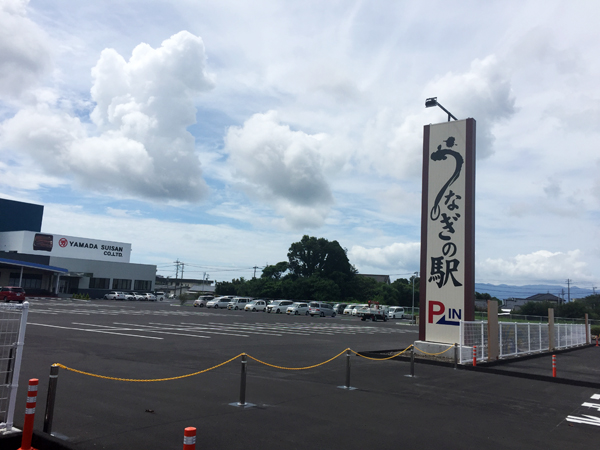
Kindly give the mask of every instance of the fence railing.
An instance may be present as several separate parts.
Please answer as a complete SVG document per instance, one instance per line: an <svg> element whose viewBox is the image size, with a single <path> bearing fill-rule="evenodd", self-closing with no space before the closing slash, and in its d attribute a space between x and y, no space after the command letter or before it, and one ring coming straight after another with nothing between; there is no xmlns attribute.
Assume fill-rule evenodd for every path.
<svg viewBox="0 0 600 450"><path fill-rule="evenodd" d="M0 303L0 430L11 431L12 429L15 406L21 362L29 304L27 301L21 304Z"/></svg>
<svg viewBox="0 0 600 450"><path fill-rule="evenodd" d="M525 315L517 314L500 314L497 319L501 322L512 322L543 323L548 323L548 316ZM554 317L554 323L584 324L585 324L585 318L576 318ZM487 315L487 311L475 311L475 316L474 317L476 321L486 321L488 317ZM588 319L588 323L592 325L600 325L600 320Z"/></svg>
<svg viewBox="0 0 600 450"><path fill-rule="evenodd" d="M515 357L550 350L549 331L550 327L547 323L498 322L498 331L499 358ZM488 321L479 321L471 322L461 321L460 328L460 349L459 356L461 364L471 363L474 357L479 361L484 361L488 359ZM554 323L554 348L563 349L586 344L586 340L589 332L584 324L566 324Z"/></svg>

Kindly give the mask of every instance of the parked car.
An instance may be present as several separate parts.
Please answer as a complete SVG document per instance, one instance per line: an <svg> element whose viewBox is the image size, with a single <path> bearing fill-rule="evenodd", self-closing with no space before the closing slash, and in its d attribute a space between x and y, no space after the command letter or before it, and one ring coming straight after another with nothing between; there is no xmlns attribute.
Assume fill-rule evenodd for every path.
<svg viewBox="0 0 600 450"><path fill-rule="evenodd" d="M126 300L126 296L124 292L118 291L110 291L110 292L104 295L104 299L111 300Z"/></svg>
<svg viewBox="0 0 600 450"><path fill-rule="evenodd" d="M405 311L403 307L395 306L391 306L393 307L389 307L388 313L388 317L391 319L403 319L405 315Z"/></svg>
<svg viewBox="0 0 600 450"><path fill-rule="evenodd" d="M125 295L125 299L129 301L132 301L137 299L136 296L139 295L135 292L124 292Z"/></svg>
<svg viewBox="0 0 600 450"><path fill-rule="evenodd" d="M143 293L136 293L135 298L135 300L140 301L147 301L147 298L145 294Z"/></svg>
<svg viewBox="0 0 600 450"><path fill-rule="evenodd" d="M331 304L322 302L311 302L309 305L309 314L312 316L319 315L317 316L323 317L328 316L335 317L336 314Z"/></svg>
<svg viewBox="0 0 600 450"><path fill-rule="evenodd" d="M343 314L344 310L348 305L349 304L341 303L336 303L333 308L337 315L338 314Z"/></svg>
<svg viewBox="0 0 600 450"><path fill-rule="evenodd" d="M221 296L223 297L218 297L211 300L207 302L206 306L209 308L219 309L220 308L226 308L233 297L231 296Z"/></svg>
<svg viewBox="0 0 600 450"><path fill-rule="evenodd" d="M164 301L167 297L165 292L157 292L153 293L155 294L157 301Z"/></svg>
<svg viewBox="0 0 600 450"><path fill-rule="evenodd" d="M290 314L297 315L301 315L299 314L308 315L309 313L309 307L308 303L304 302L294 302L292 305L287 308L286 312L289 316Z"/></svg>
<svg viewBox="0 0 600 450"><path fill-rule="evenodd" d="M212 300L215 298L212 296L199 296L198 299L195 300L193 304L194 307L204 307L207 305L208 301Z"/></svg>
<svg viewBox="0 0 600 450"><path fill-rule="evenodd" d="M267 305L267 307L266 312L269 313L273 312L278 313L284 313L287 311L287 307L292 305L295 302L288 300L275 300L271 302Z"/></svg>
<svg viewBox="0 0 600 450"><path fill-rule="evenodd" d="M235 310L244 309L247 303L251 301L252 300L250 298L238 297L232 299L231 299L229 303L228 304L227 309L231 310Z"/></svg>
<svg viewBox="0 0 600 450"><path fill-rule="evenodd" d="M157 300L156 296L152 293L148 292L149 293L145 293L144 296L146 301L157 301Z"/></svg>
<svg viewBox="0 0 600 450"><path fill-rule="evenodd" d="M260 299L256 300L253 300L246 304L244 308L245 311L254 311L252 312L261 311L266 311L267 303L265 300L261 300Z"/></svg>
<svg viewBox="0 0 600 450"><path fill-rule="evenodd" d="M17 301L22 304L24 302L26 293L22 287L10 286L5 287L0 287L0 297L4 302Z"/></svg>
<svg viewBox="0 0 600 450"><path fill-rule="evenodd" d="M343 311L343 315L352 315L353 308L354 309L355 309L357 305L355 304L349 304L351 305L347 305L346 307Z"/></svg>

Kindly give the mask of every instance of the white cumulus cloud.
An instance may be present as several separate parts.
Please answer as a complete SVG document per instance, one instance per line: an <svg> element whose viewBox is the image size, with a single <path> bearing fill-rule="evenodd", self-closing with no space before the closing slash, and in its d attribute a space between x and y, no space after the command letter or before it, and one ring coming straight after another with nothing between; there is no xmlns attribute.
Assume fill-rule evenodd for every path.
<svg viewBox="0 0 600 450"><path fill-rule="evenodd" d="M43 103L22 109L13 117L0 124L0 138L6 150L13 151L24 150L44 168L52 174L60 173L75 179L78 185L92 190L151 200L198 201L209 191L203 178L193 136L185 129L196 122L194 99L199 93L213 88L214 82L206 70L206 57L202 39L183 31L162 42L156 50L145 44L139 44L133 51L131 58L127 61L113 49L104 50L92 71L93 81L91 93L95 105L89 124L70 111L64 111L56 104Z"/></svg>
<svg viewBox="0 0 600 450"><path fill-rule="evenodd" d="M30 0L1 0L0 5L0 94L18 97L26 89L37 83L40 77L48 71L51 65L51 48L48 42L48 38L42 29L27 17L27 7Z"/></svg>
<svg viewBox="0 0 600 450"><path fill-rule="evenodd" d="M488 280L503 280L508 283L514 282L519 283L525 280L536 280L540 282L563 282L568 278L575 278L579 281L590 281L590 275L587 269L587 263L583 261L583 253L579 250L564 252L552 252L544 250L540 250L527 254L520 254L512 258L504 259L495 259L489 258L477 264L477 278L484 278Z"/></svg>
<svg viewBox="0 0 600 450"><path fill-rule="evenodd" d="M258 198L270 205L279 214L283 216L286 224L293 228L316 227L322 225L329 212L334 200L329 184L323 171L323 162L320 154L326 135L310 135L300 131L292 131L289 126L280 123L276 112L271 111L265 114L256 114L246 121L242 127L230 127L225 139L226 149L230 156L230 161L243 188L250 197Z"/></svg>
<svg viewBox="0 0 600 450"><path fill-rule="evenodd" d="M408 270L419 266L419 258L420 244L416 242L410 243L395 243L384 247L366 248L358 245L354 246L349 250L348 255L351 262L357 267L364 266L385 270Z"/></svg>

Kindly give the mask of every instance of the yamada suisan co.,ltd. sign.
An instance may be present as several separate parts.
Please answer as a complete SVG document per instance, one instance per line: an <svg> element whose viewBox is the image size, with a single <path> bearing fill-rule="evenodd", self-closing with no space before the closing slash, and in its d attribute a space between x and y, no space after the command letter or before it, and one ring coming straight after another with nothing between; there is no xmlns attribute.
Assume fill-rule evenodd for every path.
<svg viewBox="0 0 600 450"><path fill-rule="evenodd" d="M22 251L20 252L32 254L45 254L51 256L106 261L129 262L131 250L131 244L117 242L97 240L77 237L54 234L29 232L24 232Z"/></svg>

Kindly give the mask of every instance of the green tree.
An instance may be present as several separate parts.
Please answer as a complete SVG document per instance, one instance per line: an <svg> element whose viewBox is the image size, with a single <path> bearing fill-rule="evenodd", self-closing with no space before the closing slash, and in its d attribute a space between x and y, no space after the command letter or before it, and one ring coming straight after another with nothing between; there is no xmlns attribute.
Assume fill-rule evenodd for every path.
<svg viewBox="0 0 600 450"><path fill-rule="evenodd" d="M308 235L304 235L301 241L293 243L290 247L288 252L289 270L295 277L309 277L315 274L329 276L335 272L339 272L346 275L351 275L356 273L356 269L350 264L346 252L337 241L329 241L323 238L309 237Z"/></svg>
<svg viewBox="0 0 600 450"><path fill-rule="evenodd" d="M289 264L286 260L273 265L267 265L262 271L261 278L267 278L275 280L279 280L281 278L282 274L286 272L289 268Z"/></svg>

